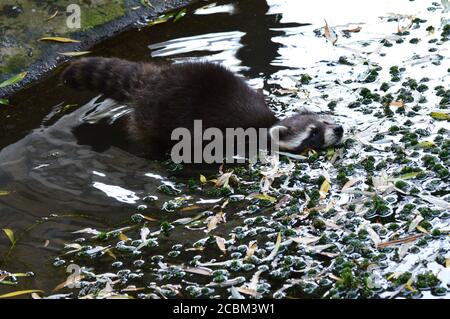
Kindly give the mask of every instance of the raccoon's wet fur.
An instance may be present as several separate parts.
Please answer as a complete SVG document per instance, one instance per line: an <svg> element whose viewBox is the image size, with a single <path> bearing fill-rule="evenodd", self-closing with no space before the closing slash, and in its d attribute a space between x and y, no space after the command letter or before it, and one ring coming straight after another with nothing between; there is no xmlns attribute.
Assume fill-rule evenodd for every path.
<svg viewBox="0 0 450 319"><path fill-rule="evenodd" d="M299 152L307 148L320 149L338 143L343 136L343 127L314 113L301 112L280 121L265 103L263 94L251 88L242 77L238 76L220 64L205 62L190 62L169 64L139 63L113 58L92 57L81 59L71 63L62 73L62 83L76 89L85 89L101 93L107 97L131 106L134 110L120 121L130 142L153 149L168 150L177 142L171 140L171 134L174 129L182 127L193 131L194 120L202 120L203 131L211 126L225 131L226 128L268 128L270 140L277 132L279 149L291 152Z"/></svg>

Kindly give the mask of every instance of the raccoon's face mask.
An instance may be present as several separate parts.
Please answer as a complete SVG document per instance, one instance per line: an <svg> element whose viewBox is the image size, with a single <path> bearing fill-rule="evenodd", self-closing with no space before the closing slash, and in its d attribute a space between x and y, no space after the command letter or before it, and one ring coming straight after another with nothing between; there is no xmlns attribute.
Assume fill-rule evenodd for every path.
<svg viewBox="0 0 450 319"><path fill-rule="evenodd" d="M308 148L318 150L337 144L342 140L344 130L342 126L334 123L329 119L322 118L314 114L298 114L296 116L284 119L270 129L269 133L271 137L278 145L279 149L291 152L301 152Z"/></svg>

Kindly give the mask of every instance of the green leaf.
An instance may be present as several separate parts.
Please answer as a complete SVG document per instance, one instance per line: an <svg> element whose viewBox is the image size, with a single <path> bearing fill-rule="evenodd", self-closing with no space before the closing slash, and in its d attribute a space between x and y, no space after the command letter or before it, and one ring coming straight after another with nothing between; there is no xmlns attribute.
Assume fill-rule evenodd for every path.
<svg viewBox="0 0 450 319"><path fill-rule="evenodd" d="M265 194L258 194L253 197L260 200L265 200L270 202L272 203L276 202L276 198L273 197L269 195Z"/></svg>
<svg viewBox="0 0 450 319"><path fill-rule="evenodd" d="M399 177L400 179L405 180L414 178L421 172L412 172L410 173L404 174Z"/></svg>
<svg viewBox="0 0 450 319"><path fill-rule="evenodd" d="M418 143L417 147L424 149L428 149L435 148L436 146L433 142L429 141L424 141L419 143Z"/></svg>
<svg viewBox="0 0 450 319"><path fill-rule="evenodd" d="M7 99L0 99L0 105L9 105L9 100Z"/></svg>
<svg viewBox="0 0 450 319"><path fill-rule="evenodd" d="M5 81L0 84L0 88L4 88L4 87L12 85L21 81L26 77L27 73L28 72L23 72L19 74L14 76L9 79Z"/></svg>
<svg viewBox="0 0 450 319"><path fill-rule="evenodd" d="M449 121L450 119L450 114L441 112L431 112L430 114L433 119L438 120L445 120Z"/></svg>
<svg viewBox="0 0 450 319"><path fill-rule="evenodd" d="M17 291L1 295L0 294L0 298L8 298L22 295L26 294L37 293L43 293L43 291L41 290L20 290L22 291Z"/></svg>
<svg viewBox="0 0 450 319"><path fill-rule="evenodd" d="M12 230L7 228L4 228L3 230L6 235L9 239L12 244L16 243L15 242L14 234Z"/></svg>
<svg viewBox="0 0 450 319"><path fill-rule="evenodd" d="M188 10L184 9L180 11L176 14L176 15L173 21L173 22L177 22L178 20L182 18L186 15L187 11Z"/></svg>
<svg viewBox="0 0 450 319"><path fill-rule="evenodd" d="M155 20L150 22L148 25L149 26L151 26L167 22L169 20L175 16L175 13L170 13L163 15L159 17Z"/></svg>

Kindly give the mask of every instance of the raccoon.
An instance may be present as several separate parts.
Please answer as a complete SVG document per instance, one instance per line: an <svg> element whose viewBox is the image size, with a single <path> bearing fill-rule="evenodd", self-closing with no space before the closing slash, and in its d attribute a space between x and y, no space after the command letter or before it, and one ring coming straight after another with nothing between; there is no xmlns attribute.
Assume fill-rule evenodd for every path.
<svg viewBox="0 0 450 319"><path fill-rule="evenodd" d="M171 139L171 134L174 129L181 127L192 130L194 120L202 120L204 129L212 127L224 130L228 128L268 128L268 140L276 142L279 150L298 153L308 148L318 150L340 143L343 135L343 127L314 113L304 111L280 120L266 104L262 92L252 89L242 77L238 76L220 64L208 62L189 62L169 64L140 63L114 58L91 57L81 59L71 63L63 72L61 77L64 84L75 89L84 89L101 93L107 97L130 105L134 110L119 122L131 144L140 145L161 151L170 149L175 143Z"/></svg>

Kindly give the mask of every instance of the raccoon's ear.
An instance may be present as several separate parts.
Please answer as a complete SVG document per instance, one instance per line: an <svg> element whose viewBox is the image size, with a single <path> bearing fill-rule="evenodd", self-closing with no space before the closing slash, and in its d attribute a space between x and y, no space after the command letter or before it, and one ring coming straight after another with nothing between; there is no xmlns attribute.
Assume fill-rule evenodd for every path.
<svg viewBox="0 0 450 319"><path fill-rule="evenodd" d="M283 135L285 133L289 130L288 129L286 126L280 125L275 125L269 129L269 134L272 140L279 141L279 140Z"/></svg>

